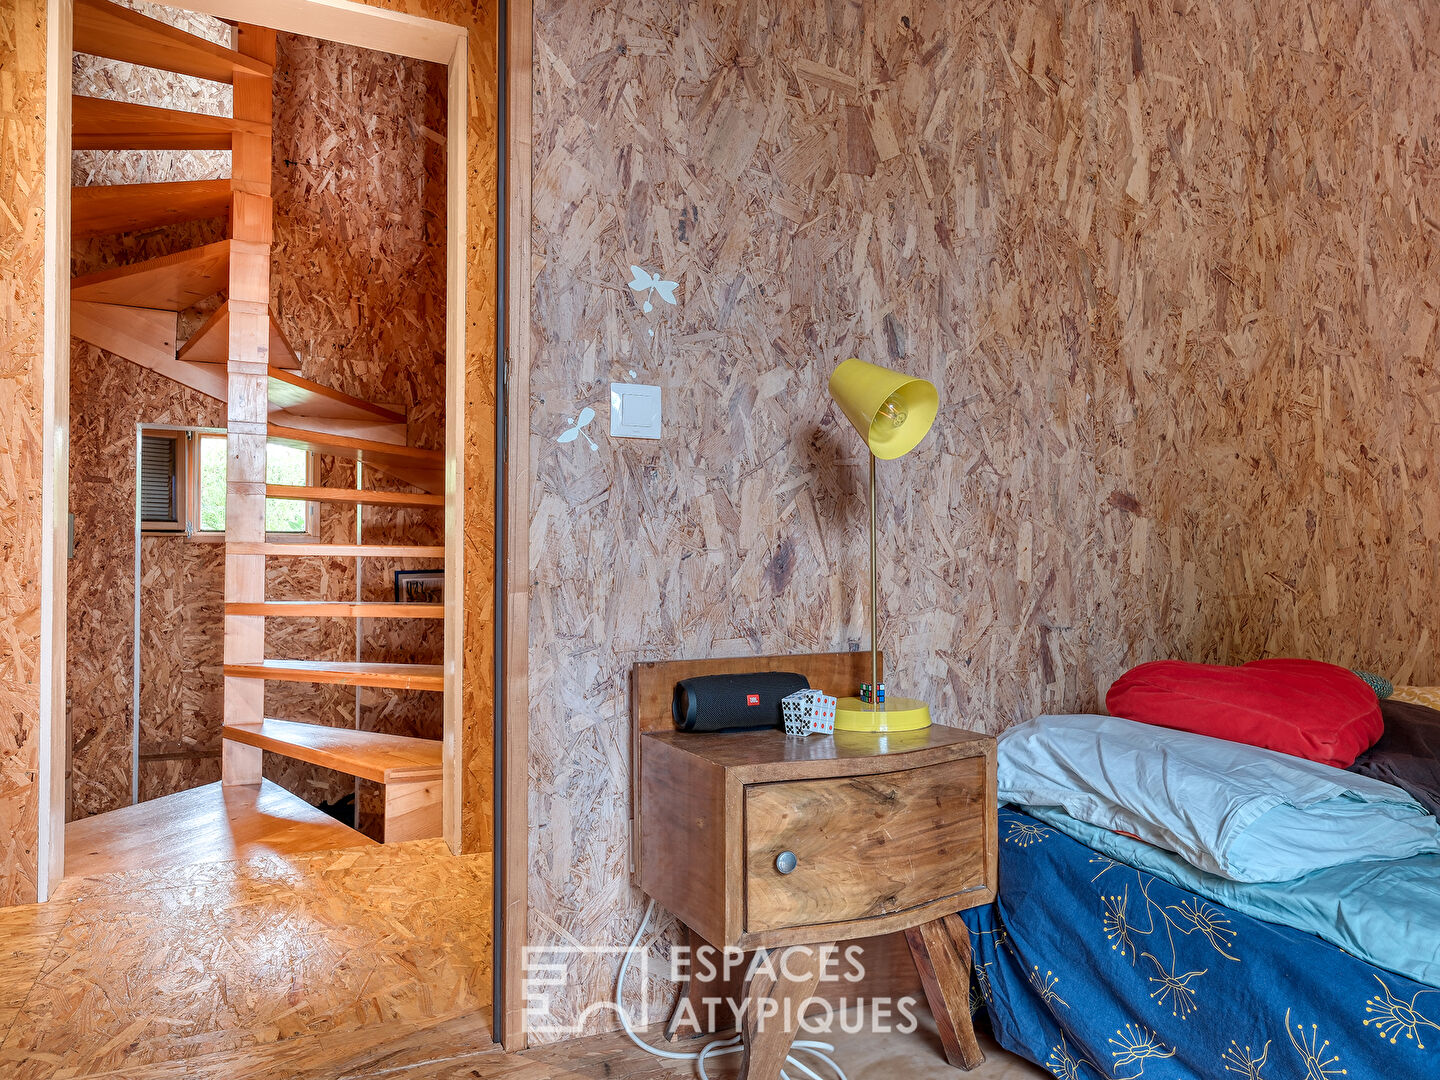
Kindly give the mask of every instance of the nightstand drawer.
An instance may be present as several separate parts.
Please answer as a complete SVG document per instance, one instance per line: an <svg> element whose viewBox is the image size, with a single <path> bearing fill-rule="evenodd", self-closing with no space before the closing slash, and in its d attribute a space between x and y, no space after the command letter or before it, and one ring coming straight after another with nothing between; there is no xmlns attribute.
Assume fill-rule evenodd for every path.
<svg viewBox="0 0 1440 1080"><path fill-rule="evenodd" d="M744 792L746 869L745 876L745 927L746 933L859 919L896 913L986 884L985 843L989 802L986 790L986 758L977 756L900 771L870 775L746 785Z"/></svg>

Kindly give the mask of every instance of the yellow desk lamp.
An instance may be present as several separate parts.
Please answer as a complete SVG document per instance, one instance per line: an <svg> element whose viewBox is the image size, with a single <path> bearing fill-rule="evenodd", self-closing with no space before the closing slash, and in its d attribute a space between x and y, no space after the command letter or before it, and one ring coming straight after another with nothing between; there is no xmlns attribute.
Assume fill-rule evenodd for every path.
<svg viewBox="0 0 1440 1080"><path fill-rule="evenodd" d="M876 563L876 459L897 459L915 448L932 427L938 413L938 393L931 383L853 358L843 361L830 376L828 391L869 447L870 628L872 669L871 698L879 698L878 655L878 583ZM923 729L931 724L927 703L918 700L886 696L885 700L866 701L854 696L837 700L834 725L837 733L841 731L882 733Z"/></svg>

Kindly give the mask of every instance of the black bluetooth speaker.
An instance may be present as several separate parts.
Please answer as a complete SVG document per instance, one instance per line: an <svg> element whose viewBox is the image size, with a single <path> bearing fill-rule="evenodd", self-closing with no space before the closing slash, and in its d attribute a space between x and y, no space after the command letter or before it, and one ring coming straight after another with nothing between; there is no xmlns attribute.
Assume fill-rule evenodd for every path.
<svg viewBox="0 0 1440 1080"><path fill-rule="evenodd" d="M739 731L779 727L782 722L781 700L787 695L810 688L807 678L797 673L773 672L703 676L682 680L676 685L671 712L677 729L687 732Z"/></svg>

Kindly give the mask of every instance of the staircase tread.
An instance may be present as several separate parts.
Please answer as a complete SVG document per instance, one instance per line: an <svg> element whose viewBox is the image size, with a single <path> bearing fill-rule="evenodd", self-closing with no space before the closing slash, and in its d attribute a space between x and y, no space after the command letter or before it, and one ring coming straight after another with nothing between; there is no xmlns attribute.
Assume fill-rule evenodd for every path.
<svg viewBox="0 0 1440 1080"><path fill-rule="evenodd" d="M343 419L378 420L402 425L407 421L404 414L313 381L294 373L279 373L271 372L270 398L271 404L297 414L334 417Z"/></svg>
<svg viewBox="0 0 1440 1080"><path fill-rule="evenodd" d="M267 78L273 77L273 66L106 0L75 0L73 51L221 82L233 83L237 71Z"/></svg>
<svg viewBox="0 0 1440 1080"><path fill-rule="evenodd" d="M232 149L234 133L240 132L267 136L270 129L264 124L227 117L76 94L72 99L72 150L140 149L227 150Z"/></svg>
<svg viewBox="0 0 1440 1080"><path fill-rule="evenodd" d="M225 724L222 729L222 737L312 764L380 783L406 782L441 779L443 764L443 745L441 741L267 718L257 724Z"/></svg>
<svg viewBox="0 0 1440 1080"><path fill-rule="evenodd" d="M303 557L371 557L437 559L444 558L445 550L443 545L355 544L336 544L275 541L253 542L234 541L226 543L227 553L242 555L265 555Z"/></svg>
<svg viewBox="0 0 1440 1080"><path fill-rule="evenodd" d="M444 508L444 495L425 493L377 491L345 488L267 485L266 493L268 498L296 499L312 501L344 503L358 503L375 506L430 508Z"/></svg>
<svg viewBox="0 0 1440 1080"><path fill-rule="evenodd" d="M218 242L84 275L73 279L71 285L71 299L163 310L182 311L228 287L231 240Z"/></svg>
<svg viewBox="0 0 1440 1080"><path fill-rule="evenodd" d="M72 188L71 231L75 239L138 232L188 221L221 217L228 214L232 191L229 179L81 186Z"/></svg>
<svg viewBox="0 0 1440 1080"><path fill-rule="evenodd" d="M444 618L444 605L437 603L372 601L347 601L270 600L255 602L226 602L226 614L240 615L367 618Z"/></svg>
<svg viewBox="0 0 1440 1080"><path fill-rule="evenodd" d="M359 461L365 465L379 468L399 480L433 493L443 492L445 480L444 464L446 455L442 452L324 432L313 431L271 423L268 432L271 441L321 454Z"/></svg>
<svg viewBox="0 0 1440 1080"><path fill-rule="evenodd" d="M443 691L443 669L441 665L380 663L348 661L320 661L267 659L253 663L224 665L224 674L229 677L252 678L405 689Z"/></svg>
<svg viewBox="0 0 1440 1080"><path fill-rule="evenodd" d="M305 449L342 456L363 455L360 459L378 462L383 459L395 460L407 464L442 468L446 457L443 451L421 449L417 447L403 446L331 433L317 432L281 425L269 424L269 437L275 441L295 444Z"/></svg>

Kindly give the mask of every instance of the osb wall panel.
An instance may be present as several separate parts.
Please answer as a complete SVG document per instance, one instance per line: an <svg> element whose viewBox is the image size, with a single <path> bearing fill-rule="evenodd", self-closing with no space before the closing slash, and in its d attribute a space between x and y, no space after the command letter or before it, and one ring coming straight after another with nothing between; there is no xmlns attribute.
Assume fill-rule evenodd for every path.
<svg viewBox="0 0 1440 1080"><path fill-rule="evenodd" d="M70 502L75 521L74 557L70 559L67 605L67 683L71 748L71 821L130 804L134 721L136 428L139 423L225 427L224 404L86 343L74 339L71 351L71 423ZM167 786L184 778L188 769L209 775L197 753L217 747L220 724L220 598L223 593L223 565L218 545L190 541L180 535L142 540L141 585L141 758L192 761L146 771L145 798L195 785Z"/></svg>
<svg viewBox="0 0 1440 1080"><path fill-rule="evenodd" d="M223 718L223 647L224 545L169 535L149 535L141 540L139 652L140 656L140 801L144 801L220 779L220 732Z"/></svg>
<svg viewBox="0 0 1440 1080"><path fill-rule="evenodd" d="M1157 656L1230 662L1277 654L1308 655L1424 682L1437 674L1428 616L1437 579L1433 342L1440 292L1434 284L1438 16L1426 5L1134 3L735 3L545 3L536 6L531 545L531 939L619 944L634 930L641 899L627 883L628 668L639 659L854 648L866 644L864 460L859 439L828 399L825 380L838 360L855 355L933 379L943 402L934 433L907 459L880 465L882 630L892 689L928 699L939 722L995 730L1045 710L1092 710L1125 667ZM605 433L609 382L633 379L665 387L665 437L657 443L611 441ZM560 1017L610 997L614 965L576 966ZM678 284L674 306L626 287L633 263ZM598 410L584 437L558 442L585 406Z"/></svg>
<svg viewBox="0 0 1440 1080"><path fill-rule="evenodd" d="M17 0L0 6L0 358L0 529L0 748L0 905L33 902L37 897L40 598L42 479L44 188L45 4L40 0Z"/></svg>

